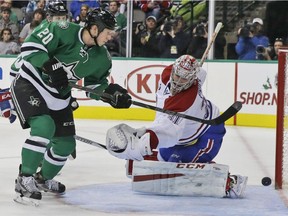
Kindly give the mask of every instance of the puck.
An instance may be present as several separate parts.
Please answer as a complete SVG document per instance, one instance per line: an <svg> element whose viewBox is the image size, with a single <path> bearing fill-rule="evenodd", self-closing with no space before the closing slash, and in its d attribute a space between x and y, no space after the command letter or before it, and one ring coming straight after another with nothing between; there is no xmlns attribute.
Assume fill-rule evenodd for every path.
<svg viewBox="0 0 288 216"><path fill-rule="evenodd" d="M263 177L265 178L262 178L262 185L265 186L269 186L270 185L272 181L271 182L271 178L267 177Z"/></svg>

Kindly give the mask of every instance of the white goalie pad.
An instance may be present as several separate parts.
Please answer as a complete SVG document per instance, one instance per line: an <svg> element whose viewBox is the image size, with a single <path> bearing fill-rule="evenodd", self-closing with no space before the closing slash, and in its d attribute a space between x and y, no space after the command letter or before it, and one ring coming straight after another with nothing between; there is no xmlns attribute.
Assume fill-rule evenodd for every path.
<svg viewBox="0 0 288 216"><path fill-rule="evenodd" d="M178 163L154 161L134 161L133 165L132 182L132 190L134 191L154 194L167 195L196 196L221 197L221 198L226 196L226 184L229 170L229 166L220 164L188 163Z"/></svg>

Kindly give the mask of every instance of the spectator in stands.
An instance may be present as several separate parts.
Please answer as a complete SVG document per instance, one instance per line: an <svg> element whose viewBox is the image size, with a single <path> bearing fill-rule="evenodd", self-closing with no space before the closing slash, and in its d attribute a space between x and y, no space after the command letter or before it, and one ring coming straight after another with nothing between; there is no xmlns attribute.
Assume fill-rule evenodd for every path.
<svg viewBox="0 0 288 216"><path fill-rule="evenodd" d="M100 6L100 4L98 0L73 0L70 5L70 11L72 14L72 19L76 20L76 17L80 14L81 6L81 5L86 4L84 5L88 5L91 10L97 8L101 7Z"/></svg>
<svg viewBox="0 0 288 216"><path fill-rule="evenodd" d="M160 1L154 0L148 0L144 1L139 1L138 5L139 5L140 8L144 13L145 11L146 17L153 16L157 18L155 19L160 19L163 13L165 13L165 11L168 11L172 5L171 0L158 0Z"/></svg>
<svg viewBox="0 0 288 216"><path fill-rule="evenodd" d="M188 46L187 53L188 54L193 56L196 58L201 59L207 47L208 33L208 23L205 21L200 21L192 31L191 39ZM226 44L226 40L223 33L221 33L221 29L215 40L214 45L215 49L214 50L214 58L217 59L224 59L224 48Z"/></svg>
<svg viewBox="0 0 288 216"><path fill-rule="evenodd" d="M138 24L134 33L133 40L132 38L133 48L133 56L144 57L151 57L151 58L155 57L159 57L160 53L158 47L160 37L160 33L157 29L157 20L155 16L148 16L145 21L145 25L141 24Z"/></svg>
<svg viewBox="0 0 288 216"><path fill-rule="evenodd" d="M166 21L163 27L162 34L160 37L159 47L160 55L161 58L177 58L186 53L189 41L189 40L186 39L190 37L189 36L188 34L184 32L184 29L185 23L182 17L183 16L178 16L174 18L176 20Z"/></svg>
<svg viewBox="0 0 288 216"><path fill-rule="evenodd" d="M18 25L18 18L16 14L11 10L12 9L12 2L13 4L12 0L3 0L3 3L2 1L1 7L4 7L9 8L11 11L9 19L17 25ZM1 15L0 17L1 19Z"/></svg>
<svg viewBox="0 0 288 216"><path fill-rule="evenodd" d="M11 9L7 7L1 7L1 14L2 18L0 18L0 31L5 28L9 28L11 29L14 40L17 44L18 41L19 33L19 30L18 25L11 21L9 17L10 17Z"/></svg>
<svg viewBox="0 0 288 216"><path fill-rule="evenodd" d="M238 55L238 59L245 60L264 60L269 58L269 55L265 52L264 52L269 45L269 38L264 35L263 34L263 20L260 18L254 18L252 24L248 24L238 30L238 37L239 35L238 41L235 48Z"/></svg>
<svg viewBox="0 0 288 216"><path fill-rule="evenodd" d="M36 1L32 1L32 2L36 3L36 6L33 6L33 12L31 7L28 12L26 9L25 24L30 23L32 22L34 14L34 12L36 9L40 9L44 10L45 8L45 0L34 0ZM32 4L31 1L27 4L29 5L30 2Z"/></svg>
<svg viewBox="0 0 288 216"><path fill-rule="evenodd" d="M81 6L80 13L78 16L77 15L75 21L72 17L72 22L76 23L83 27L84 27L85 22L87 15L87 14L89 10L89 6L85 4L84 4Z"/></svg>
<svg viewBox="0 0 288 216"><path fill-rule="evenodd" d="M270 53L268 50L268 52L270 56L271 60L278 60L279 48L280 50L280 48L285 46L284 41L282 38L276 38L274 42L273 48L272 49Z"/></svg>
<svg viewBox="0 0 288 216"><path fill-rule="evenodd" d="M26 8L26 13L34 13L32 12L39 8L39 6L37 6L37 3L40 1L38 0L30 0L27 5ZM44 0L44 8L43 8L44 10L50 1L55 1L53 0L46 0L46 1ZM67 5L67 1L62 0L62 1L65 5L66 7Z"/></svg>
<svg viewBox="0 0 288 216"><path fill-rule="evenodd" d="M127 19L125 15L120 13L119 10L120 5L119 1L110 1L109 4L109 9L108 9L115 17L117 22L116 25L116 31L118 31L126 27L127 25Z"/></svg>
<svg viewBox="0 0 288 216"><path fill-rule="evenodd" d="M126 31L121 31L126 28L127 24L127 19L125 15L120 13L119 11L120 3L119 1L115 1L111 0L113 1L109 1L108 5L108 9L115 17L117 22L115 28L115 32L114 32L111 40L106 43L106 45L112 56L123 56L125 55L124 51L125 51L124 45L126 44Z"/></svg>
<svg viewBox="0 0 288 216"><path fill-rule="evenodd" d="M38 0L30 0L27 5L26 8L26 13L32 13L38 8L37 3L38 2L40 1Z"/></svg>
<svg viewBox="0 0 288 216"><path fill-rule="evenodd" d="M25 24L25 25L21 31L19 35L19 43L22 44L26 38L27 37L32 33L33 29L39 25L45 18L45 11L43 9L39 8L33 12L33 19L31 23L29 23Z"/></svg>
<svg viewBox="0 0 288 216"><path fill-rule="evenodd" d="M0 34L1 39L0 42L0 54L19 54L20 52L20 47L17 43L13 41L13 37L12 32L10 28L3 28Z"/></svg>

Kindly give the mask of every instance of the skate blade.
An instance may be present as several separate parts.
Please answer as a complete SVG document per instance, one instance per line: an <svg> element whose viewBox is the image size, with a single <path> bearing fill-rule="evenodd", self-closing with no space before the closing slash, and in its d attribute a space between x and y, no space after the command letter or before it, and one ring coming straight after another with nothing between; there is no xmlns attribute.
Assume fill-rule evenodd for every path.
<svg viewBox="0 0 288 216"><path fill-rule="evenodd" d="M40 200L38 200L30 198L25 197L22 195L18 193L16 193L16 195L13 199L15 202L23 205L27 205L37 207L40 205Z"/></svg>
<svg viewBox="0 0 288 216"><path fill-rule="evenodd" d="M42 190L40 191L45 193L41 193L43 194L41 195L46 197L53 196L60 197L65 195L66 191L62 193L54 192L52 191Z"/></svg>

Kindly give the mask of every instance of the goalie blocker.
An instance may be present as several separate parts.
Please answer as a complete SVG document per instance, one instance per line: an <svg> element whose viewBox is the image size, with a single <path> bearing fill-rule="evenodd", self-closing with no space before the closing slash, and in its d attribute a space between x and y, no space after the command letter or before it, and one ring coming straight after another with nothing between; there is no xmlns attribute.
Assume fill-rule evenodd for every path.
<svg viewBox="0 0 288 216"><path fill-rule="evenodd" d="M163 195L199 196L212 197L216 197L220 198L224 197L241 198L243 197L248 177L237 175L229 175L229 166L215 163L210 164L198 163L177 163L171 162L149 161L133 161L132 178L132 190L138 192Z"/></svg>

